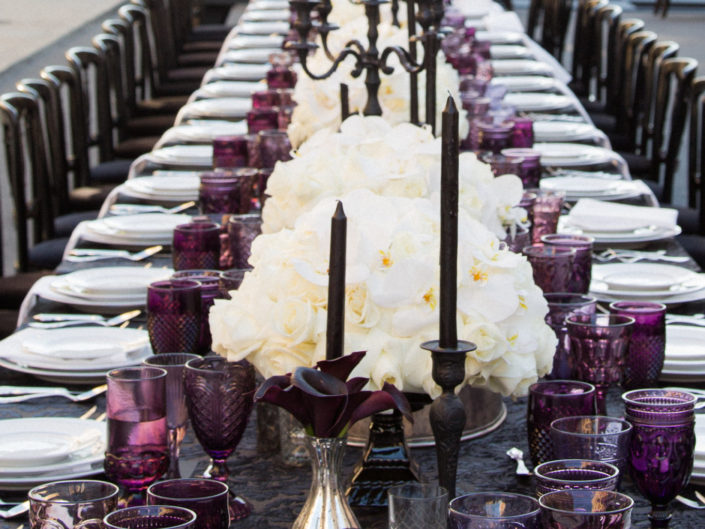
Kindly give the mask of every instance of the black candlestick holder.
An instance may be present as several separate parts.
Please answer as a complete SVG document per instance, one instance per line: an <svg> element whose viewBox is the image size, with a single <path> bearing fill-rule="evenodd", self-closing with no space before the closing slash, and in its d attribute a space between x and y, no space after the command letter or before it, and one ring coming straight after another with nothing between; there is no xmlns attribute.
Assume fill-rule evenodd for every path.
<svg viewBox="0 0 705 529"><path fill-rule="evenodd" d="M432 371L432 378L442 389L442 393L431 405L429 418L434 436L437 456L439 484L448 490L449 498L455 497L455 491L458 457L461 437L466 420L466 415L463 403L455 393L455 388L465 379L465 363L466 353L476 350L476 345L470 342L458 340L456 347L441 347L439 341L431 341L421 344L422 348L431 351L433 364Z"/></svg>

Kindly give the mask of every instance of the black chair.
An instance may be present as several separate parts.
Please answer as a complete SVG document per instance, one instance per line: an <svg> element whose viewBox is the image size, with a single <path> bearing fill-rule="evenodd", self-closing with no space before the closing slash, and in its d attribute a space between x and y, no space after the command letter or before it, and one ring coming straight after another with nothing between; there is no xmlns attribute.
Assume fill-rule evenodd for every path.
<svg viewBox="0 0 705 529"><path fill-rule="evenodd" d="M544 0L543 24L542 28L540 44L552 55L560 62L562 62L565 45L565 41L571 15L573 2L570 0Z"/></svg>
<svg viewBox="0 0 705 529"><path fill-rule="evenodd" d="M616 112L617 93L620 82L621 64L623 60L623 53L625 34L619 31L619 27L623 9L619 6L608 4L597 9L593 21L594 27L592 33L594 40L591 47L592 51L589 55L589 64L592 71L590 76L594 85L590 91L591 101L586 110L611 114Z"/></svg>
<svg viewBox="0 0 705 529"><path fill-rule="evenodd" d="M571 73L572 79L570 86L578 98L588 98L592 84L591 76L593 71L591 62L592 48L594 41L594 18L599 9L607 4L607 0L580 0L576 10L572 59L571 64Z"/></svg>

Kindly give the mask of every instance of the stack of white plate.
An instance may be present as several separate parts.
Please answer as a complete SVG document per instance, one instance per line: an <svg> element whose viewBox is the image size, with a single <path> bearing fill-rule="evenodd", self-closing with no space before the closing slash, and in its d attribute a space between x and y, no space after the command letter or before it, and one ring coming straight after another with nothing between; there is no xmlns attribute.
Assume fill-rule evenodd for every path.
<svg viewBox="0 0 705 529"><path fill-rule="evenodd" d="M193 166L212 167L212 146L204 145L176 145L155 150L145 155L149 161L158 164L177 166Z"/></svg>
<svg viewBox="0 0 705 529"><path fill-rule="evenodd" d="M534 121L533 125L534 137L536 142L557 142L576 141L592 139L598 137L599 131L593 125L585 123L579 123L564 121L542 121Z"/></svg>
<svg viewBox="0 0 705 529"><path fill-rule="evenodd" d="M106 427L104 422L69 418L42 417L38 418L6 419L0 421L0 430L3 434L0 438L0 490L27 490L39 484L51 481L64 480L103 473L103 463L106 444Z"/></svg>
<svg viewBox="0 0 705 529"><path fill-rule="evenodd" d="M152 176L139 177L127 180L121 189L121 194L153 200L176 201L184 201L197 200L200 178L198 172L170 172L170 174L163 174L157 172ZM184 134L192 134L193 139L199 136L199 127L192 127L198 130L189 132L184 130ZM184 126L178 129L188 129L193 128Z"/></svg>
<svg viewBox="0 0 705 529"><path fill-rule="evenodd" d="M523 59L532 57L531 51L525 46L518 44L492 44L490 47L490 55L491 59Z"/></svg>
<svg viewBox="0 0 705 529"><path fill-rule="evenodd" d="M491 84L500 84L506 86L509 92L530 92L551 90L556 87L556 81L552 78L533 75L524 76L520 75L508 75L501 77L496 77L492 79Z"/></svg>
<svg viewBox="0 0 705 529"><path fill-rule="evenodd" d="M616 300L621 299L654 301L666 304L681 303L685 300L692 301L705 298L705 274L699 274L685 268L673 265L656 263L617 263L613 264L594 265L592 269L592 281L590 287L590 293L603 300Z"/></svg>
<svg viewBox="0 0 705 529"><path fill-rule="evenodd" d="M569 216L564 216L559 219L557 232L561 233L580 234L592 236L597 244L602 245L621 244L619 245L649 242L670 238L680 234L682 230L679 226L662 226L649 224L648 218L633 223L624 221L618 223L602 225L599 230L591 225L590 227L580 225L577 220Z"/></svg>
<svg viewBox="0 0 705 529"><path fill-rule="evenodd" d="M590 165L606 163L611 160L614 156L613 152L607 149L578 143L535 143L532 148L541 152L541 164L544 166L561 166L565 167Z"/></svg>
<svg viewBox="0 0 705 529"><path fill-rule="evenodd" d="M287 0L255 0L247 4L247 10L276 10L287 9L289 8L289 4Z"/></svg>
<svg viewBox="0 0 705 529"><path fill-rule="evenodd" d="M698 382L705 381L705 349L703 345L705 338L705 327L687 325L669 324L666 328L666 351L664 365L660 380L679 383ZM705 443L705 438L700 442ZM702 465L705 466L705 460Z"/></svg>
<svg viewBox="0 0 705 529"><path fill-rule="evenodd" d="M190 120L188 125L173 127L167 130L162 136L160 140L161 144L168 143L185 142L211 144L214 138L221 136L242 135L247 134L247 124L244 120L239 122L218 122L211 125L201 124L193 124ZM198 178L198 173L194 172L188 172L190 176ZM134 180L140 180L143 178L129 179L128 183Z"/></svg>
<svg viewBox="0 0 705 529"><path fill-rule="evenodd" d="M80 237L86 240L105 244L137 246L170 245L173 238L173 231L176 226L190 222L192 217L186 215L159 213L141 214L108 217L82 223L83 230Z"/></svg>
<svg viewBox="0 0 705 529"><path fill-rule="evenodd" d="M269 59L272 54L278 54L282 53L282 50L278 48L257 48L253 49L232 49L224 54L219 64L234 63L239 63L262 64L269 63Z"/></svg>
<svg viewBox="0 0 705 529"><path fill-rule="evenodd" d="M179 115L189 119L203 117L211 117L233 119L240 119L245 118L247 114L252 108L252 104L251 97L226 97L224 98L205 99L189 103L180 110ZM162 148L160 151L166 150Z"/></svg>
<svg viewBox="0 0 705 529"><path fill-rule="evenodd" d="M570 201L576 201L581 198L593 198L603 200L620 200L640 195L643 189L633 181L615 180L577 176L567 176L565 177L555 177L542 179L540 182L541 189L552 191L562 191L566 193L566 199Z"/></svg>
<svg viewBox="0 0 705 529"><path fill-rule="evenodd" d="M271 21L243 22L237 25L237 30L238 35L270 35L274 34L283 36L287 35L290 29L290 24L287 19L286 21Z"/></svg>
<svg viewBox="0 0 705 529"><path fill-rule="evenodd" d="M250 64L238 63L236 64L230 64L214 68L208 71L204 77L204 82L209 83L218 80L249 81L259 81L265 79L268 71L272 68L270 64Z"/></svg>
<svg viewBox="0 0 705 529"><path fill-rule="evenodd" d="M512 106L518 111L543 111L564 109L573 106L574 102L570 97L563 95L538 92L511 92L506 95L503 101L508 105Z"/></svg>
<svg viewBox="0 0 705 529"><path fill-rule="evenodd" d="M519 32L511 31L476 31L476 39L482 41L487 41L493 44L518 44L524 42L524 34Z"/></svg>
<svg viewBox="0 0 705 529"><path fill-rule="evenodd" d="M288 21L291 15L291 10L287 8L285 9L266 9L262 10L258 9L249 9L244 12L240 18L241 22Z"/></svg>
<svg viewBox="0 0 705 529"><path fill-rule="evenodd" d="M538 61L527 59L504 59L502 60L492 60L491 64L495 75L538 75L553 76L553 69L545 63Z"/></svg>
<svg viewBox="0 0 705 529"><path fill-rule="evenodd" d="M226 42L227 49L242 49L265 48L276 48L281 50L282 45L284 41L284 37L277 35L235 35Z"/></svg>
<svg viewBox="0 0 705 529"><path fill-rule="evenodd" d="M696 414L696 422L695 426L696 442L694 453L694 464L690 482L701 485L705 485L705 415L701 414Z"/></svg>
<svg viewBox="0 0 705 529"><path fill-rule="evenodd" d="M11 370L26 373L56 382L71 384L85 383L91 384L104 382L105 374L111 369L140 364L142 360L152 354L147 331L128 328L102 327L87 325L48 330L29 328L25 328L2 341L2 355L0 365Z"/></svg>

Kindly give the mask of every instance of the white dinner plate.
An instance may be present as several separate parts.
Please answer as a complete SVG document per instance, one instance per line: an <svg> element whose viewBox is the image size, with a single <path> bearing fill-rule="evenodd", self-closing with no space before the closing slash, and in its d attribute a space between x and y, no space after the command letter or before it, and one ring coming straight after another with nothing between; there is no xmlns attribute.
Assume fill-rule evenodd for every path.
<svg viewBox="0 0 705 529"><path fill-rule="evenodd" d="M231 64L212 69L209 77L211 81L218 80L249 81L260 81L266 78L267 72L271 69L271 65L267 64L250 64L241 63L237 64Z"/></svg>
<svg viewBox="0 0 705 529"><path fill-rule="evenodd" d="M247 9L266 10L277 10L289 8L291 6L287 0L255 0L255 1L248 3Z"/></svg>
<svg viewBox="0 0 705 529"><path fill-rule="evenodd" d="M643 193L643 188L633 181L619 180L610 180L602 178L594 178L578 176L574 177L569 176L565 177L553 177L541 179L540 184L541 189L553 191L562 191L566 193L566 200L571 201L576 201L582 198L591 198L603 200L621 200L627 198L638 196Z"/></svg>
<svg viewBox="0 0 705 529"><path fill-rule="evenodd" d="M544 166L576 166L591 165L605 163L613 159L613 152L604 148L576 143L535 143L532 148L541 152L541 164Z"/></svg>
<svg viewBox="0 0 705 529"><path fill-rule="evenodd" d="M239 19L243 22L284 21L289 21L291 14L291 9L271 9L265 10L253 9L245 10Z"/></svg>
<svg viewBox="0 0 705 529"><path fill-rule="evenodd" d="M161 185L155 180L169 178L173 178L156 173L152 176L139 177L127 180L121 187L120 193L124 195L155 200L172 200L185 202L198 199L198 190L200 183L200 178L197 173L193 173L186 175L174 175L174 180L179 179L179 183L174 182L173 189L166 189L163 187L155 188L155 185ZM185 129L190 127L178 127Z"/></svg>
<svg viewBox="0 0 705 529"><path fill-rule="evenodd" d="M574 102L570 97L564 95L536 92L530 92L526 93L520 92L512 92L505 95L503 102L514 107L519 111L540 111L564 109L573 106Z"/></svg>
<svg viewBox="0 0 705 529"><path fill-rule="evenodd" d="M491 59L522 59L529 58L533 56L530 50L525 46L517 44L494 44L490 46L490 55Z"/></svg>
<svg viewBox="0 0 705 529"><path fill-rule="evenodd" d="M277 35L236 35L226 42L227 49L242 49L265 48L281 48L284 42L284 37Z"/></svg>
<svg viewBox="0 0 705 529"><path fill-rule="evenodd" d="M477 31L475 34L475 38L480 41L488 41L492 44L518 44L524 42L524 36L521 32L507 31Z"/></svg>
<svg viewBox="0 0 705 529"><path fill-rule="evenodd" d="M286 21L271 21L249 22L244 22L237 25L237 35L280 35L284 36L288 34L290 27L288 20Z"/></svg>
<svg viewBox="0 0 705 529"><path fill-rule="evenodd" d="M534 136L536 142L561 142L582 140L594 138L599 134L598 130L592 125L585 123L579 123L563 121L542 121L534 121L533 126Z"/></svg>
<svg viewBox="0 0 705 529"><path fill-rule="evenodd" d="M662 227L653 225L631 231L609 231L599 232L584 230L579 227L570 224L567 216L564 216L559 219L558 228L558 233L585 234L594 237L596 244L618 244L641 243L661 240L674 237L681 233L682 229L678 226L670 227Z"/></svg>
<svg viewBox="0 0 705 529"><path fill-rule="evenodd" d="M85 228L82 238L96 242L105 242L109 244L120 244L153 245L158 244L171 245L173 237L173 231L176 226L190 222L191 217L186 215L159 213L151 213L149 214L123 215L88 221L83 224ZM188 195L182 198L188 199Z"/></svg>
<svg viewBox="0 0 705 529"><path fill-rule="evenodd" d="M222 64L235 63L268 64L271 54L281 54L282 50L278 48L257 48L253 49L244 49L230 50L223 55L221 62Z"/></svg>
<svg viewBox="0 0 705 529"><path fill-rule="evenodd" d="M592 281L590 287L591 292L613 296L621 296L627 298L649 298L658 300L675 295L694 292L705 288L704 276L682 267L673 265L654 263L615 263L611 264L592 265Z"/></svg>
<svg viewBox="0 0 705 529"><path fill-rule="evenodd" d="M229 97L251 97L252 93L263 90L267 88L266 84L260 81L215 81L199 88L196 92L196 99L203 99ZM246 127L242 134L247 132Z"/></svg>
<svg viewBox="0 0 705 529"><path fill-rule="evenodd" d="M154 150L146 155L151 162L169 165L192 166L197 166L212 167L212 146L196 145L177 145Z"/></svg>
<svg viewBox="0 0 705 529"><path fill-rule="evenodd" d="M0 490L26 490L42 483L98 474L102 473L104 454L106 443L106 428L104 422L70 418L42 417L38 418L8 419L0 421L0 428L4 434L20 435L31 433L43 438L55 435L65 436L72 440L74 449L62 460L51 463L16 466L0 466Z"/></svg>
<svg viewBox="0 0 705 529"><path fill-rule="evenodd" d="M703 363L705 365L705 337L705 327L672 324L666 326L666 361L673 362Z"/></svg>
<svg viewBox="0 0 705 529"><path fill-rule="evenodd" d="M524 76L520 75L512 76L508 75L506 76L493 78L491 82L493 84L500 84L506 86L509 92L525 92L544 91L553 89L556 85L556 82L553 78L534 75L532 76Z"/></svg>
<svg viewBox="0 0 705 529"><path fill-rule="evenodd" d="M552 76L553 72L550 66L545 63L539 61L526 59L507 59L505 60L492 60L491 64L495 75L539 75Z"/></svg>
<svg viewBox="0 0 705 529"><path fill-rule="evenodd" d="M0 467L7 468L28 467L51 464L66 459L74 449L74 441L72 437L63 433L47 431L46 429L40 430L13 431L10 427L9 431L4 431L0 439ZM5 426L0 423L0 427Z"/></svg>
<svg viewBox="0 0 705 529"><path fill-rule="evenodd" d="M225 98L217 98L200 100L188 104L182 107L182 111L189 117L197 117L201 116L231 118L245 118L247 114L252 108L252 104L251 97L244 97L240 98L234 97L229 97Z"/></svg>

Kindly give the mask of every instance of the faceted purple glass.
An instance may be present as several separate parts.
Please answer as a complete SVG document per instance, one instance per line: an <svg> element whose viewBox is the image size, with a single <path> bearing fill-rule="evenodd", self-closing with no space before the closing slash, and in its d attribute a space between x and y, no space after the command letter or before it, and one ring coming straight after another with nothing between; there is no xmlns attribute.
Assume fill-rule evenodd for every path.
<svg viewBox="0 0 705 529"><path fill-rule="evenodd" d="M460 80L460 90L461 102L463 102L463 108L465 108L464 99L464 95L473 95L473 97L482 97L489 83L483 79L479 79L474 76L468 75L470 76L463 76ZM488 106L489 108L489 101Z"/></svg>
<svg viewBox="0 0 705 529"><path fill-rule="evenodd" d="M582 459L559 459L540 464L534 468L535 484L535 492L539 497L550 492L560 490L575 489L598 490L616 490L620 474L618 467L605 462Z"/></svg>
<svg viewBox="0 0 705 529"><path fill-rule="evenodd" d="M253 133L246 135L248 154L249 167L256 168L261 168L260 150L259 147L258 137L256 133Z"/></svg>
<svg viewBox="0 0 705 529"><path fill-rule="evenodd" d="M449 528L454 529L541 529L539 503L533 498L519 494L503 492L477 492L454 498L449 505Z"/></svg>
<svg viewBox="0 0 705 529"><path fill-rule="evenodd" d="M572 275L575 250L568 248L558 248L540 244L535 244L530 246L525 247L522 252L527 258L532 267L534 280L536 284L545 292L569 292L568 287Z"/></svg>
<svg viewBox="0 0 705 529"><path fill-rule="evenodd" d="M144 503L144 491L166 471L169 465L167 441L166 402L166 381L167 373L164 369L144 366L118 369L110 371L107 375L107 433L108 439L104 465L106 476L121 487L122 496L119 502L119 506L140 505Z"/></svg>
<svg viewBox="0 0 705 529"><path fill-rule="evenodd" d="M208 269L217 268L219 264L220 242L220 234L221 228L219 224L210 222L191 222L193 223L179 225L174 229L172 251L173 266L174 270L198 269L204 268Z"/></svg>
<svg viewBox="0 0 705 529"><path fill-rule="evenodd" d="M523 184L525 189L533 188L537 188L541 177L540 152L527 148L509 148L501 150L503 155L510 157L519 157L522 161L519 176Z"/></svg>
<svg viewBox="0 0 705 529"><path fill-rule="evenodd" d="M561 192L552 192L541 190L537 190L537 195L533 206L532 235L532 242L540 242L542 235L556 233L558 221L565 197L565 193Z"/></svg>
<svg viewBox="0 0 705 529"><path fill-rule="evenodd" d="M550 424L556 419L563 417L593 414L595 409L595 388L590 384L583 382L567 380L540 381L530 386L527 413L527 425L528 439L531 461L535 465L554 459L553 452L553 446L550 435Z"/></svg>
<svg viewBox="0 0 705 529"><path fill-rule="evenodd" d="M673 414L677 412L692 411L697 400L695 396L685 391L674 389L648 388L628 391L623 394L622 398L625 403L625 407L628 412L640 410L645 412Z"/></svg>
<svg viewBox="0 0 705 529"><path fill-rule="evenodd" d="M250 255L252 243L261 232L262 218L257 214L249 214L247 215L234 215L230 217L227 226L227 230L231 259L229 266L235 268L249 268L248 262Z"/></svg>
<svg viewBox="0 0 705 529"><path fill-rule="evenodd" d="M147 492L147 500L149 505L172 505L187 508L195 512L197 516L195 529L227 529L230 523L229 510L229 489L227 484L214 480L197 478L189 479L176 479L159 482L150 486Z"/></svg>
<svg viewBox="0 0 705 529"><path fill-rule="evenodd" d="M531 148L534 142L533 121L528 118L516 118L513 120L514 124L511 137L511 146L517 148Z"/></svg>
<svg viewBox="0 0 705 529"><path fill-rule="evenodd" d="M191 510L182 507L162 505L151 505L125 508L109 513L103 520L104 529L188 529L196 527L196 514Z"/></svg>
<svg viewBox="0 0 705 529"><path fill-rule="evenodd" d="M254 108L247 113L248 134L256 134L263 130L267 130L278 129L278 123L279 109L275 107L271 108Z"/></svg>
<svg viewBox="0 0 705 529"><path fill-rule="evenodd" d="M267 84L269 89L292 89L296 84L297 77L295 72L287 66L273 66L273 68L268 71L266 76Z"/></svg>
<svg viewBox="0 0 705 529"><path fill-rule="evenodd" d="M546 494L539 498L541 509L541 519L543 529L631 529L631 513L634 502L630 497L614 491L598 490L563 490Z"/></svg>
<svg viewBox="0 0 705 529"><path fill-rule="evenodd" d="M572 292L585 294L588 293L591 280L592 252L594 238L586 235L558 234L546 234L541 237L541 242L547 245L562 248L571 248L575 250L575 255L572 275L568 284L568 292Z"/></svg>
<svg viewBox="0 0 705 529"><path fill-rule="evenodd" d="M258 141L260 149L260 158L262 168L274 168L277 161L286 161L292 158L290 153L292 148L288 135L285 131L277 130L267 130L258 133Z"/></svg>
<svg viewBox="0 0 705 529"><path fill-rule="evenodd" d="M497 154L490 152L483 152L477 157L483 162L489 164L494 175L498 176L506 174L513 174L518 176L521 171L522 158L510 157L501 154Z"/></svg>
<svg viewBox="0 0 705 529"><path fill-rule="evenodd" d="M147 308L147 326L152 347L154 353L185 352L193 353L197 351L200 338L201 312L201 285L195 281L170 279L153 283L148 287Z"/></svg>
<svg viewBox="0 0 705 529"><path fill-rule="evenodd" d="M250 168L241 168L234 171L210 172L201 174L199 192L199 207L202 214L246 213L250 211L253 181L256 171Z"/></svg>
<svg viewBox="0 0 705 529"><path fill-rule="evenodd" d="M626 389L631 389L649 387L656 385L663 367L665 356L665 320L666 306L658 303L643 301L619 301L610 304L610 312L634 318L635 322L625 360L625 366L622 379L622 386Z"/></svg>
<svg viewBox="0 0 705 529"><path fill-rule="evenodd" d="M591 296L568 293L543 293L548 303L549 311L545 318L546 322L554 331L558 339L552 370L548 378L559 379L568 379L571 375L571 370L568 361L568 357L570 350L570 343L565 322L566 317L572 314L595 314L596 308L596 299Z"/></svg>
<svg viewBox="0 0 705 529"><path fill-rule="evenodd" d="M247 156L247 144L244 135L234 135L230 136L220 136L213 139L213 168L233 169L234 168L247 166L248 159Z"/></svg>
<svg viewBox="0 0 705 529"><path fill-rule="evenodd" d="M625 316L602 314L588 315L574 314L567 317L566 321L571 347L569 361L572 373L572 378L589 382L596 386L596 402L597 414L606 415L606 407L605 396L609 386L620 381L626 352L632 331L633 319Z"/></svg>
<svg viewBox="0 0 705 529"><path fill-rule="evenodd" d="M252 269L234 269L222 271L220 274L219 284L220 296L225 299L231 299L230 291L238 289L243 280L246 273Z"/></svg>
<svg viewBox="0 0 705 529"><path fill-rule="evenodd" d="M204 355L211 351L212 340L209 322L209 311L216 298L220 297L219 283L220 271L212 269L195 269L176 272L172 275L172 279L186 279L198 282L201 286L201 322L199 343L196 352L197 354Z"/></svg>
<svg viewBox="0 0 705 529"><path fill-rule="evenodd" d="M53 528L100 529L104 517L117 508L118 494L119 489L116 485L104 481L90 480L71 480L46 483L33 488L27 493L30 504L29 513L30 526L34 528Z"/></svg>
<svg viewBox="0 0 705 529"><path fill-rule="evenodd" d="M271 108L279 105L280 101L278 90L274 89L264 90L253 92L251 96L252 100L252 104L253 108Z"/></svg>
<svg viewBox="0 0 705 529"><path fill-rule="evenodd" d="M199 356L188 353L163 353L151 356L143 360L143 365L162 368L167 372L166 383L166 398L167 428L169 452L169 468L166 474L167 479L179 478L180 474L178 462L180 451L180 447L186 432L188 417L186 406L184 391L183 374L185 363Z"/></svg>
<svg viewBox="0 0 705 529"><path fill-rule="evenodd" d="M617 418L591 415L591 416L566 417L552 421L550 433L554 448L554 455L558 458L568 458L572 457L607 462L616 466L620 471L620 478L628 472L628 465L629 447L632 429L631 424L625 420Z"/></svg>
<svg viewBox="0 0 705 529"><path fill-rule="evenodd" d="M266 188L268 180L274 170L270 168L262 168L258 170L257 176L258 184L258 188L260 193L259 198L260 205L260 209L264 206L267 197L266 192Z"/></svg>
<svg viewBox="0 0 705 529"><path fill-rule="evenodd" d="M278 130L286 131L291 122L293 114L294 109L296 105L292 104L287 105L281 105L278 107L279 111L278 118Z"/></svg>
<svg viewBox="0 0 705 529"><path fill-rule="evenodd" d="M479 149L483 151L489 151L498 154L504 149L510 146L510 139L512 128L511 124L479 123L478 128Z"/></svg>
<svg viewBox="0 0 705 529"><path fill-rule="evenodd" d="M512 227L506 229L507 235L504 240L509 250L515 253L521 253L523 248L531 244L530 237L530 232L527 228L520 226Z"/></svg>

